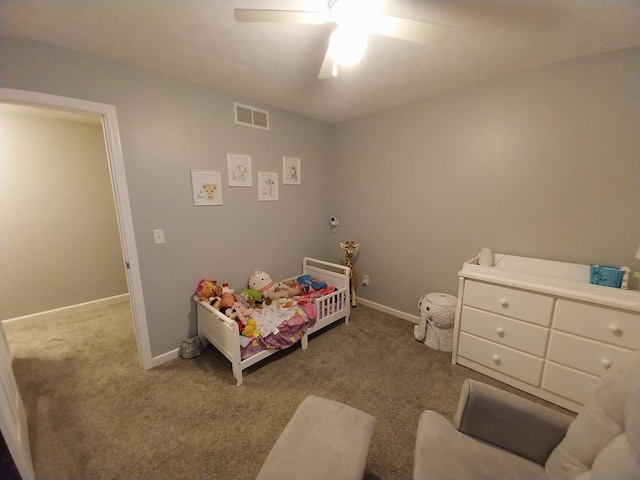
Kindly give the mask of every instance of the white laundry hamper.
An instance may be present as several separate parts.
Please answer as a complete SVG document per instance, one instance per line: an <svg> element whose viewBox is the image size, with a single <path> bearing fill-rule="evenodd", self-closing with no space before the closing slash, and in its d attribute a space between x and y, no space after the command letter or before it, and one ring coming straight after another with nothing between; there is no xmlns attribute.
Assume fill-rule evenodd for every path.
<svg viewBox="0 0 640 480"><path fill-rule="evenodd" d="M420 312L421 318L420 324L414 327L414 335L417 340L422 342L429 347L436 350L449 352L452 351L453 337L453 331L457 301L457 297L448 294L440 293L429 293L421 297L418 304Z"/></svg>

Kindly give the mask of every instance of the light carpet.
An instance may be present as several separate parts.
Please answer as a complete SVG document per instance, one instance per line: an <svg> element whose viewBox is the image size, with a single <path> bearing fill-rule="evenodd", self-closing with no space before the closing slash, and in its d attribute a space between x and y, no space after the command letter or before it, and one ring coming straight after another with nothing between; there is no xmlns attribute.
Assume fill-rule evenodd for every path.
<svg viewBox="0 0 640 480"><path fill-rule="evenodd" d="M129 302L46 320L25 320L4 325L14 357L14 370L28 414L32 452L37 479L254 479L275 440L306 395L327 397L363 410L377 418L365 479L399 479L412 477L414 443L418 418L423 410L432 409L452 419L464 378L476 378L515 392L509 387L459 365L451 365L451 354L431 349L413 339L413 323L361 306L354 309L348 326L342 321L312 336L307 351L295 345L244 371L244 385L237 387L229 363L213 346L194 359L176 359L146 372L139 366Z"/></svg>

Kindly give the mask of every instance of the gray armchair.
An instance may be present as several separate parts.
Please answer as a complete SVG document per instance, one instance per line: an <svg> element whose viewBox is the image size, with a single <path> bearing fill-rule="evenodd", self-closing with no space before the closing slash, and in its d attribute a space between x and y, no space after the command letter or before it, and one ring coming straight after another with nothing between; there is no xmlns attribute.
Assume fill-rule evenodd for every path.
<svg viewBox="0 0 640 480"><path fill-rule="evenodd" d="M636 354L632 360L615 365L602 379L592 398L575 418L480 382L468 380L463 384L460 400L453 424L436 412L426 410L420 417L416 441L414 465L414 480L431 479L557 479L616 479L625 480L640 479L640 393L638 381L640 360Z"/></svg>

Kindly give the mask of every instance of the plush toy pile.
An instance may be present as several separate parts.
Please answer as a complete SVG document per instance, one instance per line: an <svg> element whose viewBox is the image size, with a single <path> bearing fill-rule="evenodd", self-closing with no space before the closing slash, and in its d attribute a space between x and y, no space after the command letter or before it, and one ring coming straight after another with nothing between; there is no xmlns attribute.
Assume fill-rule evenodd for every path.
<svg viewBox="0 0 640 480"><path fill-rule="evenodd" d="M265 300L265 302L268 306L274 300L287 299L299 294L299 290L298 289L281 281L274 283L268 273L257 270L249 277L248 284L250 289L258 292Z"/></svg>
<svg viewBox="0 0 640 480"><path fill-rule="evenodd" d="M268 273L256 269L248 280L248 288L243 289L238 295L232 290L227 283L218 284L217 280L202 279L196 288L195 297L198 301L204 301L222 312L237 323L239 331L243 336L250 338L261 336L254 317L266 304L284 308L293 306L297 303L295 297L308 294L311 289L326 288L327 284L316 281L307 275L301 276L294 281L286 282L282 281L274 282Z"/></svg>

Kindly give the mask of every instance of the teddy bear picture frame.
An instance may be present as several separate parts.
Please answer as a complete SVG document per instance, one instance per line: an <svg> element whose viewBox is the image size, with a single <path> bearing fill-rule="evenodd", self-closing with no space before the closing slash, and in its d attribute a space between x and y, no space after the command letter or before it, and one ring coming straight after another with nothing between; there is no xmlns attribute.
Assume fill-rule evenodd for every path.
<svg viewBox="0 0 640 480"><path fill-rule="evenodd" d="M300 185L301 181L301 158L283 156L283 184L296 185Z"/></svg>
<svg viewBox="0 0 640 480"><path fill-rule="evenodd" d="M258 172L258 201L278 201L278 174L275 172Z"/></svg>
<svg viewBox="0 0 640 480"><path fill-rule="evenodd" d="M191 177L193 200L195 206L212 205L223 205L221 174L217 171L191 170Z"/></svg>
<svg viewBox="0 0 640 480"><path fill-rule="evenodd" d="M251 187L253 184L252 179L251 156L232 153L227 153L227 161L228 181L229 187Z"/></svg>

